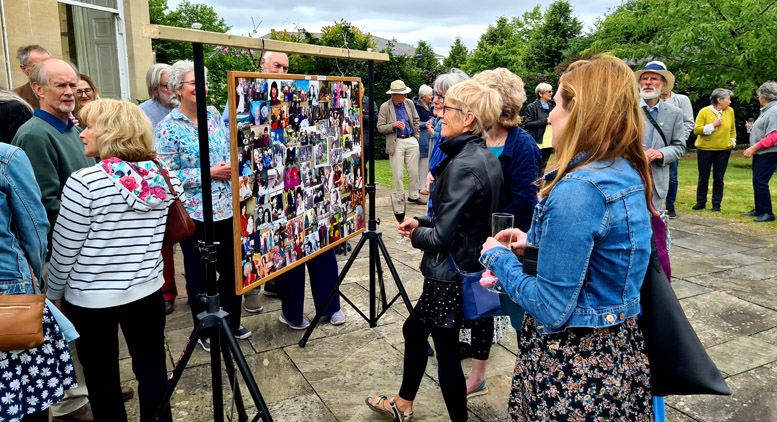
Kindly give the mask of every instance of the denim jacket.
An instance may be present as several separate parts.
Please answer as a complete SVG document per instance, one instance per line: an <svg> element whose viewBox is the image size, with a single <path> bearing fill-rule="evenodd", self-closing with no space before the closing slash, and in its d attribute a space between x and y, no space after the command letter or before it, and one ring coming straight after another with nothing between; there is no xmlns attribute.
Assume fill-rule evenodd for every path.
<svg viewBox="0 0 777 422"><path fill-rule="evenodd" d="M41 193L29 160L22 150L8 144L0 143L0 205L0 268L0 292L4 294L34 294L34 289L31 281L30 266L34 269L39 286L47 249L47 235L50 228L46 212L41 202Z"/></svg>
<svg viewBox="0 0 777 422"><path fill-rule="evenodd" d="M506 247L492 248L480 257L480 262L498 276L497 288L503 290L537 320L537 331L542 334L557 333L573 327L603 328L616 325L640 312L639 293L648 265L652 232L642 179L635 168L626 159L618 158L611 162L594 162L567 174L535 208L532 225L527 235L527 243L540 247L536 276L524 274L522 264ZM551 172L545 178L555 177Z"/></svg>

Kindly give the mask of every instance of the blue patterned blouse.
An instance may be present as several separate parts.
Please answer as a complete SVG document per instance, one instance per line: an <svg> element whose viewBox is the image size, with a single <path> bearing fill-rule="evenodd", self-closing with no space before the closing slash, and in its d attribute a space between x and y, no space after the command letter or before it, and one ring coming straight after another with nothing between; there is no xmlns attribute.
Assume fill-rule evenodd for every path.
<svg viewBox="0 0 777 422"><path fill-rule="evenodd" d="M202 192L199 143L196 126L176 108L165 117L158 125L155 131L157 157L162 159L183 184L186 196L185 204L188 212L193 219L203 222ZM207 114L207 121L209 137L209 151L210 165L214 166L221 162L230 163L230 147L229 140L225 126L218 111L213 107L208 107ZM211 180L212 192L213 218L215 222L232 217L232 195L231 182L227 180Z"/></svg>

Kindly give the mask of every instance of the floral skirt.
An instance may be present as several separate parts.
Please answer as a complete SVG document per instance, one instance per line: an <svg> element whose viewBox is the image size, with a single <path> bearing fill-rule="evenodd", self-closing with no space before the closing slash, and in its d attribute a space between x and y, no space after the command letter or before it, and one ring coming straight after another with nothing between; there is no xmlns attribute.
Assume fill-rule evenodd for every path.
<svg viewBox="0 0 777 422"><path fill-rule="evenodd" d="M63 334L47 307L44 307L43 319L44 343L37 348L25 350L0 352L0 421L18 422L25 414L43 411L63 398L65 391L77 386L73 361Z"/></svg>
<svg viewBox="0 0 777 422"><path fill-rule="evenodd" d="M596 420L652 422L653 418L649 367L643 338L635 317L627 319L623 324L603 329L576 328L555 334L541 335L536 331L534 318L527 313L524 319L509 405L509 421L589 421Z"/></svg>

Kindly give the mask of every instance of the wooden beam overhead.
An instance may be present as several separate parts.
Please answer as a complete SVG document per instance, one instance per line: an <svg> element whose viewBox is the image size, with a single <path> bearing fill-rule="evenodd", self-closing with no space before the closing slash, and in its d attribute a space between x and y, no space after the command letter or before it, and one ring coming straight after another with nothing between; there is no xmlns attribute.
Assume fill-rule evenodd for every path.
<svg viewBox="0 0 777 422"><path fill-rule="evenodd" d="M384 53L367 52L367 51L322 46L242 36L160 25L146 24L143 31L144 38L198 43L248 49L269 51L320 57L366 61L385 62L389 61L389 56Z"/></svg>

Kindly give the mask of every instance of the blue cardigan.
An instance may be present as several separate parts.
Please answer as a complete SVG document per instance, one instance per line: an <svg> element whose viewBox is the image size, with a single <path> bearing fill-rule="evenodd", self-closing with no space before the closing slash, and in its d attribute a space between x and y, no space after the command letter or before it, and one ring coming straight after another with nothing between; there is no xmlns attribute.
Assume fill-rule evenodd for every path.
<svg viewBox="0 0 777 422"><path fill-rule="evenodd" d="M504 150L499 157L504 179L504 186L500 202L501 212L513 214L515 216L514 227L528 233L531 224L534 208L537 202L538 187L536 183L540 176L540 167L542 160L542 155L533 137L526 131L518 126L508 132Z"/></svg>

